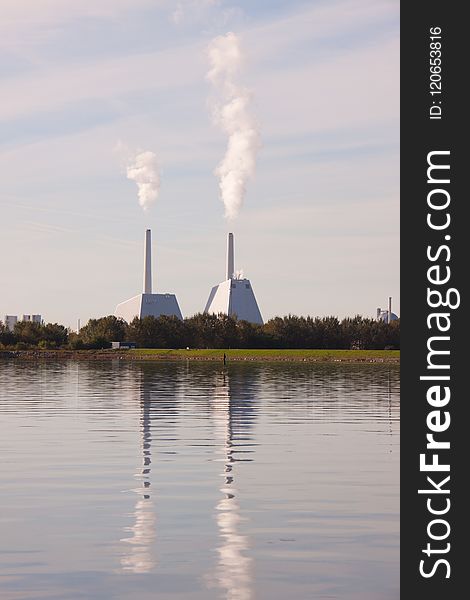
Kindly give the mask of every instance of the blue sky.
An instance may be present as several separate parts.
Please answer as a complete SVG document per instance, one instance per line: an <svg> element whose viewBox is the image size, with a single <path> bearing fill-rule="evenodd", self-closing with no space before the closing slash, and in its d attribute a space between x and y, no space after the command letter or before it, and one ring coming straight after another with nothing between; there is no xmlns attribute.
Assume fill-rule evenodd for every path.
<svg viewBox="0 0 470 600"><path fill-rule="evenodd" d="M46 320L75 326L76 321L113 313L116 304L141 291L143 229L151 226L154 238L154 282L158 292L176 292L183 314L190 315L203 309L211 287L223 278L226 231L235 232L236 264L251 279L264 318L285 314L338 315L374 315L376 306L384 307L390 294L399 313L399 3L392 0L357 0L294 2L189 0L178 2L154 0L3 0L0 28L0 314L41 313ZM226 221L214 170L226 151L226 136L212 123L208 106L211 89L206 77L208 66L206 50L212 38L230 31L236 32L246 56L242 82L251 90L262 141L254 180L249 182L243 210L233 222ZM146 213L139 208L135 183L127 179L117 148L120 142L135 151L155 151L161 170L161 191L156 205Z"/></svg>

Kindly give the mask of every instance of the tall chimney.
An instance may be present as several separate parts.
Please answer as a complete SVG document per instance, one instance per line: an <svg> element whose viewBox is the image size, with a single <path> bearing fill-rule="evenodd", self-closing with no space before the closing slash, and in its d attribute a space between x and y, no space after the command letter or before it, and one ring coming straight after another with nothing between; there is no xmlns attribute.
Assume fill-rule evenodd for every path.
<svg viewBox="0 0 470 600"><path fill-rule="evenodd" d="M233 233L228 233L227 244L227 280L232 278L234 273L234 244Z"/></svg>
<svg viewBox="0 0 470 600"><path fill-rule="evenodd" d="M143 290L144 294L152 294L152 281L151 258L151 230L147 229L145 233L144 259L144 267Z"/></svg>
<svg viewBox="0 0 470 600"><path fill-rule="evenodd" d="M376 316L377 320L380 320L381 313L381 309L382 308L378 307L376 312Z"/></svg>
<svg viewBox="0 0 470 600"><path fill-rule="evenodd" d="M389 297L388 308L388 322L390 325L392 318L391 320L392 310L392 297Z"/></svg>

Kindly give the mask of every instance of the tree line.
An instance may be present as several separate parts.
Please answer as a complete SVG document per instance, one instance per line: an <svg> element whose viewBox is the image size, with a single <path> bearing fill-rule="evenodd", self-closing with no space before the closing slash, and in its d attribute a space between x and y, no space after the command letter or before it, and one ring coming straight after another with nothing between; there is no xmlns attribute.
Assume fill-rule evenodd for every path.
<svg viewBox="0 0 470 600"><path fill-rule="evenodd" d="M182 320L168 316L136 318L129 324L113 315L91 320L77 333L59 324L41 324L30 322L18 322L13 331L9 331L0 321L0 347L22 349L39 347L45 348L93 349L110 348L113 341L130 341L142 348L225 348L266 349L400 349L400 320L394 321L389 324L383 321L357 316L340 320L335 317L306 317L290 315L272 318L263 325L254 324L225 315L199 314Z"/></svg>

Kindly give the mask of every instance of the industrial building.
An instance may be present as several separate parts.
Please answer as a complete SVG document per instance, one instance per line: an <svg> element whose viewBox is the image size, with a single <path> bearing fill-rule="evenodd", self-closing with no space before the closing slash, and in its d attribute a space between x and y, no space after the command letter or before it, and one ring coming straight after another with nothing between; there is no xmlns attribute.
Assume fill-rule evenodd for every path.
<svg viewBox="0 0 470 600"><path fill-rule="evenodd" d="M234 238L233 233L229 233L227 241L227 257L226 280L213 287L210 294L204 310L205 313L217 314L221 313L236 317L240 320L245 320L257 324L263 324L263 320L254 293L250 280L242 277L235 273L234 264Z"/></svg>
<svg viewBox="0 0 470 600"><path fill-rule="evenodd" d="M376 316L378 321L383 321L387 323L391 323L393 321L398 320L399 317L394 313L392 311L392 297L389 297L388 309L383 309L379 307L377 309Z"/></svg>
<svg viewBox="0 0 470 600"><path fill-rule="evenodd" d="M6 327L9 331L13 331L15 326L18 321L18 319L17 315L5 315L4 322L4 323Z"/></svg>
<svg viewBox="0 0 470 600"><path fill-rule="evenodd" d="M145 233L144 248L144 264L143 293L137 295L117 305L114 315L123 319L129 323L136 317L141 318L149 316L158 317L163 315L168 316L175 316L180 319L183 318L175 295L167 293L152 293L151 230L147 229Z"/></svg>
<svg viewBox="0 0 470 600"><path fill-rule="evenodd" d="M24 322L29 321L27 322L32 322L40 324L42 323L42 320L41 315L35 314L31 315L23 314L22 317L22 321Z"/></svg>
<svg viewBox="0 0 470 600"><path fill-rule="evenodd" d="M13 331L15 326L18 321L18 315L5 315L4 322L5 325L9 331ZM21 320L24 322L31 322L39 324L43 324L42 316L39 314L27 315L29 314L23 314Z"/></svg>

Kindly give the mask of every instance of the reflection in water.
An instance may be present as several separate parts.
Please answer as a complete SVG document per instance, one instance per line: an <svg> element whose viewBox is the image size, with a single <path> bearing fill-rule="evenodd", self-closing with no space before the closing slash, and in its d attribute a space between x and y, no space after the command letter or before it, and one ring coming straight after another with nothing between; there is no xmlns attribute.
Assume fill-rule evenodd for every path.
<svg viewBox="0 0 470 600"><path fill-rule="evenodd" d="M330 364L228 363L225 372L219 363L42 362L0 359L0 514L3 544L0 553L1 598L177 599L198 600L251 600L259 598L370 600L398 598L399 584L399 370L398 366Z"/></svg>
<svg viewBox="0 0 470 600"><path fill-rule="evenodd" d="M156 520L155 509L151 495L150 487L151 459L151 444L152 438L150 413L151 407L149 387L145 383L143 370L135 373L131 373L130 377L136 382L136 394L139 398L141 410L141 428L142 440L141 445L143 460L135 475L136 479L140 481L141 485L133 490L138 496L133 515L135 520L134 525L130 527L126 527L125 531L133 535L120 540L130 545L129 551L121 559L121 566L124 571L141 574L150 572L155 565L155 560L152 549L156 534Z"/></svg>
<svg viewBox="0 0 470 600"><path fill-rule="evenodd" d="M239 460L234 457L233 433L233 425L234 413L237 409L237 399L231 391L228 373L224 372L215 375L215 394L211 405L217 440L221 442L223 455L220 460L224 462L223 476L223 484L220 491L223 495L216 507L216 519L222 544L218 547L219 561L214 574L208 578L208 585L224 589L226 598L232 600L250 600L252 596L252 578L251 567L252 559L246 555L249 545L248 537L239 532L238 528L242 519L237 498L237 490L234 483L233 464ZM251 410L248 403L242 402L241 410ZM246 425L243 415L238 423Z"/></svg>

